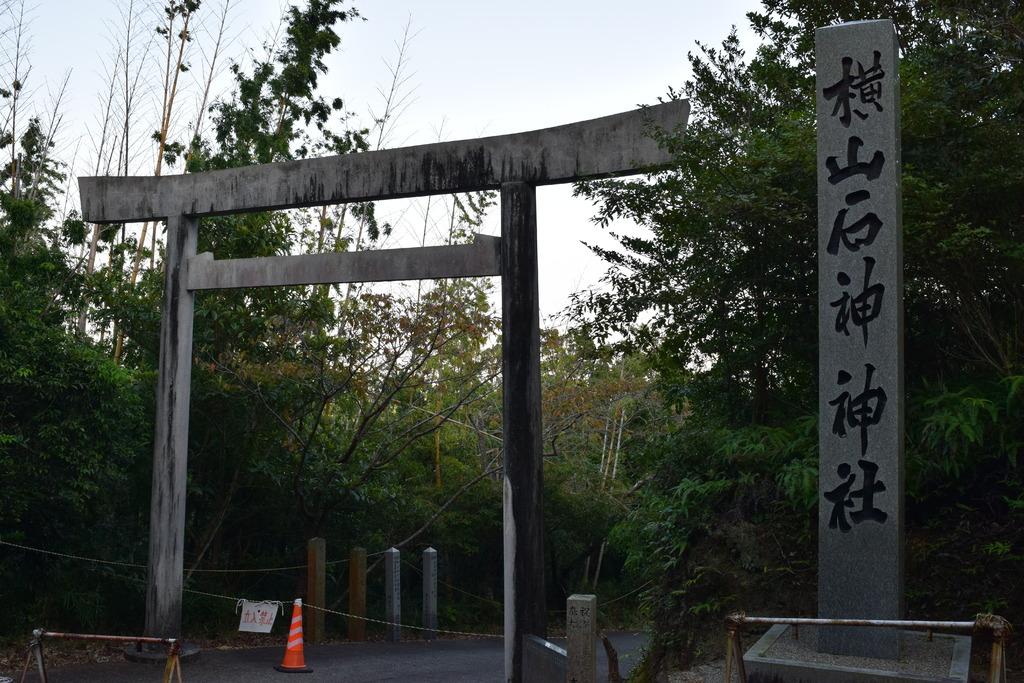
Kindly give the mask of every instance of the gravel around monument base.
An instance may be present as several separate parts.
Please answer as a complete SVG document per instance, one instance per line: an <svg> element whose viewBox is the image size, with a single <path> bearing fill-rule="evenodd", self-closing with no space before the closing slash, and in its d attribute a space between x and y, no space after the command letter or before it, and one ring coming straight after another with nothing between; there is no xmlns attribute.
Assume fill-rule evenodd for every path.
<svg viewBox="0 0 1024 683"><path fill-rule="evenodd" d="M793 639L791 627L766 651L765 657L885 671L894 671L939 677L948 674L952 656L953 640L938 633L930 643L924 633L900 633L900 657L898 661L823 653L816 651L817 628L805 627L800 630L800 639Z"/></svg>

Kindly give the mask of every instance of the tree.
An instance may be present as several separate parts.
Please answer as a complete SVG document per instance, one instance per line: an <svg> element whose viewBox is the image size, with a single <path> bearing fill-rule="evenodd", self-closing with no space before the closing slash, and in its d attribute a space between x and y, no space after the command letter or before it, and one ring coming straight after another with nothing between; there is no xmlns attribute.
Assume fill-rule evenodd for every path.
<svg viewBox="0 0 1024 683"><path fill-rule="evenodd" d="M71 251L85 244L86 226L74 214L61 222L55 208L65 169L51 156L52 136L45 134L37 119L30 119L20 138L21 159L16 197L13 190L0 192L0 474L5 486L0 506L0 537L9 541L62 548L64 552L89 554L97 543L129 549L134 529L131 521L119 524L119 500L108 492L126 487L142 446L143 404L132 372L118 368L94 345L69 333L81 298L82 277ZM81 607L86 622L99 600L91 581L37 556L5 555L0 560L0 576L6 585L20 587L11 594L25 608L17 611L24 616L7 627L22 630L30 613L37 619L52 617L66 605ZM64 591L67 601L54 604L49 591Z"/></svg>
<svg viewBox="0 0 1024 683"><path fill-rule="evenodd" d="M687 417L679 432L653 448L663 450L650 491L620 533L640 539L632 559L662 584L650 601L656 634L652 663L671 653L687 661L702 652L697 623L730 607L722 595L745 596L768 571L806 572L788 555L736 537L749 524L761 535L773 533L810 553L816 496L816 218L813 53L814 28L840 21L888 16L896 21L901 47L908 419L908 467L912 520L921 523L950 514L950 502L982 505L990 533L1004 533L1000 520L1016 511L1023 485L1016 464L1022 445L1019 392L1024 356L1024 252L1020 248L1024 220L1024 175L1014 160L1022 152L1022 15L1019 6L1004 2L821 2L766 0L762 10L747 15L760 44L748 59L734 30L718 48L702 45L690 58L693 76L682 89L694 111L684 136L663 131L658 138L675 156L672 169L643 180L598 182L580 186L577 192L599 203L598 222L629 216L650 228L649 236L621 237L615 249L595 249L611 266L602 289L578 297L575 309L584 333L650 354L668 402Z"/></svg>

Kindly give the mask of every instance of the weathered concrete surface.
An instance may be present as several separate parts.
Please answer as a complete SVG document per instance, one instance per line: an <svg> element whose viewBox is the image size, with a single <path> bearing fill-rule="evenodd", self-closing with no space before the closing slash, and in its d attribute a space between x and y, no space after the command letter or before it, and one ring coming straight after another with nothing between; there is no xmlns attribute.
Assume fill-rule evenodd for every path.
<svg viewBox="0 0 1024 683"><path fill-rule="evenodd" d="M501 639L477 640L411 640L399 643L374 642L310 645L305 648L305 660L315 673L292 677L276 672L273 667L281 662L284 636L280 646L239 650L205 650L196 658L183 663L183 680L189 683L271 683L295 679L307 683L348 681L363 683L389 682L402 683L497 683L503 680ZM61 683L134 683L160 680L161 668L120 661L111 663L62 667L52 671L52 680ZM625 676L635 665L646 640L642 635L633 633L614 633L609 636L619 652L622 672ZM600 674L606 678L606 658L600 657ZM20 670L0 672L18 678ZM39 679L30 673L27 680L34 682Z"/></svg>
<svg viewBox="0 0 1024 683"><path fill-rule="evenodd" d="M536 189L528 183L517 182L504 184L501 189L502 341L504 492L504 582L506 679L518 683L522 680L521 660L523 635L547 636L544 555L542 436L536 202Z"/></svg>
<svg viewBox="0 0 1024 683"><path fill-rule="evenodd" d="M601 118L546 129L506 135L190 174L155 177L83 177L79 179L83 218L90 222L140 221L179 213L202 216L491 189L498 189L504 182L521 181L539 185L634 173L652 165L668 163L670 156L645 134L651 126L671 128L687 123L689 102L680 100Z"/></svg>
<svg viewBox="0 0 1024 683"><path fill-rule="evenodd" d="M818 155L819 345L819 557L818 605L820 617L898 619L903 615L904 538L903 527L903 329L898 50L891 20L853 22L816 30ZM837 627L826 631L818 646L824 652L895 659L899 648L893 630Z"/></svg>
<svg viewBox="0 0 1024 683"><path fill-rule="evenodd" d="M297 285L493 276L500 275L499 256L500 238L477 234L473 244L284 256L239 259L215 260L207 253L191 258L188 265L188 289L197 290Z"/></svg>
<svg viewBox="0 0 1024 683"><path fill-rule="evenodd" d="M423 638L429 640L437 638L437 552L433 547L428 547L423 551L422 558L422 613L424 630L422 634Z"/></svg>
<svg viewBox="0 0 1024 683"><path fill-rule="evenodd" d="M186 261L196 253L198 219L172 215L168 220L165 265L164 301L161 320L156 400L145 624L144 635L160 637L181 637L181 626L188 434L193 339L194 294L186 288Z"/></svg>
<svg viewBox="0 0 1024 683"><path fill-rule="evenodd" d="M790 626L777 624L761 637L743 656L749 683L919 683L925 681L933 683L968 683L972 639L968 636L936 633L933 638L952 641L947 653L952 652L949 660L939 663L937 668L944 673L937 675L909 672L910 667L892 662L887 667L871 668L841 663L842 657L835 663L810 662L773 656L771 649L778 639L791 637ZM925 633L905 631L899 634L890 629L898 643L900 634L906 643L907 638L924 639ZM802 638L805 631L801 629Z"/></svg>
<svg viewBox="0 0 1024 683"><path fill-rule="evenodd" d="M528 634L523 638L523 683L566 683L568 674L568 658L566 650L544 639Z"/></svg>
<svg viewBox="0 0 1024 683"><path fill-rule="evenodd" d="M385 618L390 624L385 627L387 640L391 642L399 642L401 638L401 578L400 551L393 547L385 551L383 560L385 572Z"/></svg>

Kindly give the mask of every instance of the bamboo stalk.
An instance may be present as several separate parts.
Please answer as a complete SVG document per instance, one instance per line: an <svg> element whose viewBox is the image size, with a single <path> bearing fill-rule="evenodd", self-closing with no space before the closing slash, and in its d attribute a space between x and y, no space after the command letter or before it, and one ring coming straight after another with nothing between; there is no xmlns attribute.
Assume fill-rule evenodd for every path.
<svg viewBox="0 0 1024 683"><path fill-rule="evenodd" d="M182 29L178 34L178 48L172 71L171 56L173 52L175 11L169 11L166 30L167 50L164 78L163 100L154 175L160 177L177 94L179 77L185 60L185 49L189 39L189 27L193 14L192 10L186 8L182 14L183 23ZM132 289L137 283L147 236L152 221L147 221L143 223L133 256L129 281ZM124 344L124 331L119 329L115 342L114 363L120 363ZM155 222L153 232L155 237Z"/></svg>

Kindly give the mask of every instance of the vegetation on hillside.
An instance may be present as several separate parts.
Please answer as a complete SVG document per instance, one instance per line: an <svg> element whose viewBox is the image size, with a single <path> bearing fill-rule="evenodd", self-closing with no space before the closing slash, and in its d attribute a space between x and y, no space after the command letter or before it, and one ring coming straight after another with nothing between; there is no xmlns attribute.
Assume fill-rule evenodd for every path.
<svg viewBox="0 0 1024 683"><path fill-rule="evenodd" d="M848 20L883 17L895 20L901 49L904 256L906 318L908 609L911 616L961 618L983 610L1018 614L1024 606L1019 570L1024 489L1019 463L1024 439L1024 173L1016 160L1024 150L1024 12L1008 2L831 2L769 0L748 18L762 44L746 56L735 31L716 47L701 45L690 57L693 76L675 96L688 96L694 111L685 135L662 134L674 157L673 169L646 180L607 181L580 186L578 192L599 204L598 223L629 216L650 229L649 234L620 236L617 248L597 250L610 266L603 288L577 296L575 308L581 331L622 351L648 357L667 404L686 417L680 429L648 439L655 476L615 535L630 545L629 566L658 582L646 595L655 637L652 666L666 656L688 662L718 648L720 618L729 610L814 614L817 513L817 322L814 28Z"/></svg>

